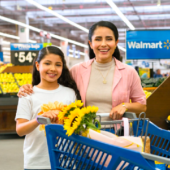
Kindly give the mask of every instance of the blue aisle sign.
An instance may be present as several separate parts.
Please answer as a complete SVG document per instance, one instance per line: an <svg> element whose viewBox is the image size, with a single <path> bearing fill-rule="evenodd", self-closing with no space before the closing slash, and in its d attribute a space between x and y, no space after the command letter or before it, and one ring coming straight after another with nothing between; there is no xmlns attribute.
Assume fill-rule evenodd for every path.
<svg viewBox="0 0 170 170"><path fill-rule="evenodd" d="M76 56L76 47L73 43L72 48L73 52L72 52L74 59Z"/></svg>
<svg viewBox="0 0 170 170"><path fill-rule="evenodd" d="M137 30L133 31L127 31L126 34L126 58L127 60L146 59L170 59L170 30Z"/></svg>
<svg viewBox="0 0 170 170"><path fill-rule="evenodd" d="M69 56L69 52L70 46L68 44L67 49L67 58Z"/></svg>
<svg viewBox="0 0 170 170"><path fill-rule="evenodd" d="M32 65L34 58L37 57L37 56L39 52L43 47L43 44L41 43L12 43L10 44L11 54L11 63L15 65Z"/></svg>
<svg viewBox="0 0 170 170"><path fill-rule="evenodd" d="M0 52L0 61L3 62L4 61L3 56L3 52Z"/></svg>
<svg viewBox="0 0 170 170"><path fill-rule="evenodd" d="M43 48L43 44L41 43L11 43L10 46L11 47L11 51L38 51L42 49Z"/></svg>

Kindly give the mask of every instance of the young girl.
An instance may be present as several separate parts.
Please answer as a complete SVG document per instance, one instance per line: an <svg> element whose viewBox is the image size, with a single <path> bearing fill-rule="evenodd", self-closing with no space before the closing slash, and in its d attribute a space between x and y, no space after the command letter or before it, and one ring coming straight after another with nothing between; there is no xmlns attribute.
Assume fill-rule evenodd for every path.
<svg viewBox="0 0 170 170"><path fill-rule="evenodd" d="M50 164L47 145L46 138L43 131L40 131L38 127L40 125L36 119L37 115L41 110L41 106L49 102L53 102L57 101L67 105L73 102L80 97L77 87L74 81L71 77L65 61L64 56L61 50L54 46L50 46L44 48L40 51L38 56L33 65L33 79L32 83L34 92L30 97L29 95L25 97L19 98L18 106L15 121L16 119L16 130L18 135L22 136L26 135L24 143L24 170L35 169L51 169ZM41 115L50 118L51 122L56 122L58 113L50 111Z"/></svg>

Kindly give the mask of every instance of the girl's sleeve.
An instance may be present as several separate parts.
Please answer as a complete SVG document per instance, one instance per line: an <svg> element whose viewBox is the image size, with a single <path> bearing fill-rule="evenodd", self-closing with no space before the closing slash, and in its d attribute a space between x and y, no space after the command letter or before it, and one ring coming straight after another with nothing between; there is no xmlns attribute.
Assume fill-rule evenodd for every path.
<svg viewBox="0 0 170 170"><path fill-rule="evenodd" d="M26 97L19 98L17 109L15 120L17 120L19 118L30 120L31 120L31 113L32 115L31 108L31 102L29 98L29 97L30 96Z"/></svg>
<svg viewBox="0 0 170 170"><path fill-rule="evenodd" d="M133 69L132 76L132 81L130 93L130 100L131 98L132 102L136 102L140 103L144 105L146 105L146 96L141 85L141 81L139 76L136 71L136 70Z"/></svg>

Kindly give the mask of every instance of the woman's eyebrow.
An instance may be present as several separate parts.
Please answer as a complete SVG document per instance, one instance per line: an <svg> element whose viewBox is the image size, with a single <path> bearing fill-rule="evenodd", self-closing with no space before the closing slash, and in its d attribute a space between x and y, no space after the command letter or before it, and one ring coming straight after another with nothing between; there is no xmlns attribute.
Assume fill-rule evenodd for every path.
<svg viewBox="0 0 170 170"><path fill-rule="evenodd" d="M109 35L111 36L106 36L106 38L112 38L114 36ZM97 36L94 38L102 38L102 36Z"/></svg>

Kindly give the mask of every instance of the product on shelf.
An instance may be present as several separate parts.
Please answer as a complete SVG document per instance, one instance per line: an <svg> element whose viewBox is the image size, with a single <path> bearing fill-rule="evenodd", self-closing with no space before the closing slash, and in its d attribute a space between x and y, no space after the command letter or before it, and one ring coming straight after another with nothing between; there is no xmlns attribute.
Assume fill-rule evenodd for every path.
<svg viewBox="0 0 170 170"><path fill-rule="evenodd" d="M15 80L12 73L0 73L0 83L4 83L3 84L10 82L10 83L14 83L15 81Z"/></svg>
<svg viewBox="0 0 170 170"><path fill-rule="evenodd" d="M145 90L144 91L144 92L146 96L147 99L152 93Z"/></svg>
<svg viewBox="0 0 170 170"><path fill-rule="evenodd" d="M0 94L13 93L18 93L19 89L19 87L25 84L31 84L32 80L32 74L30 73L14 73L14 75L11 73L0 73Z"/></svg>
<svg viewBox="0 0 170 170"><path fill-rule="evenodd" d="M0 73L0 87L2 91L2 93L17 93L19 90L19 88L12 73Z"/></svg>
<svg viewBox="0 0 170 170"><path fill-rule="evenodd" d="M3 83L0 85L3 93L17 93L19 90L19 88L16 82L12 83Z"/></svg>
<svg viewBox="0 0 170 170"><path fill-rule="evenodd" d="M15 73L14 76L19 86L21 86L27 84L31 84L32 82L32 74L30 73Z"/></svg>
<svg viewBox="0 0 170 170"><path fill-rule="evenodd" d="M141 79L142 88L143 87L157 87L167 78L165 77L162 77L158 78L145 78Z"/></svg>

